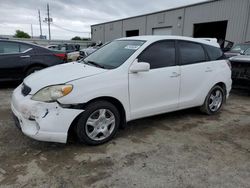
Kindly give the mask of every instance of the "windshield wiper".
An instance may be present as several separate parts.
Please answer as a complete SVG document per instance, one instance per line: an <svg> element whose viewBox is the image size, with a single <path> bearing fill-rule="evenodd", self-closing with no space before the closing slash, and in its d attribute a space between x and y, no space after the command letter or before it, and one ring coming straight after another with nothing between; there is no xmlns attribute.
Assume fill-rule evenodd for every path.
<svg viewBox="0 0 250 188"><path fill-rule="evenodd" d="M87 64L93 65L97 67L102 68L104 69L105 67L95 62L91 61L83 61Z"/></svg>

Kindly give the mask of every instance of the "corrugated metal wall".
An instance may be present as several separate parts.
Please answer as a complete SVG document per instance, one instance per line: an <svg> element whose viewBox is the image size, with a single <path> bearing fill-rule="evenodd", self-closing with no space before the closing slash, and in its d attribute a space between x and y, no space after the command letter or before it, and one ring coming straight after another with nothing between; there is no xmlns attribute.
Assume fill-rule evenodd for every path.
<svg viewBox="0 0 250 188"><path fill-rule="evenodd" d="M220 21L228 20L226 39L237 43L245 41L246 21L246 17L248 10L249 12L248 5L249 0L224 0L206 4L199 6L195 6L186 8L185 17L184 27L184 31L183 36L193 36L194 24L199 23L209 22Z"/></svg>
<svg viewBox="0 0 250 188"><path fill-rule="evenodd" d="M236 43L241 42L250 41L250 21L249 16L250 4L250 0L220 0L209 3L201 4L179 9L141 16L103 24L97 25L92 26L92 41L98 41L100 40L105 42L113 40L117 38L124 37L126 36L126 31L131 30L139 30L139 35L151 35L154 28L168 27L172 27L172 34L175 35L193 36L194 24L218 21L228 21L226 39L236 42Z"/></svg>

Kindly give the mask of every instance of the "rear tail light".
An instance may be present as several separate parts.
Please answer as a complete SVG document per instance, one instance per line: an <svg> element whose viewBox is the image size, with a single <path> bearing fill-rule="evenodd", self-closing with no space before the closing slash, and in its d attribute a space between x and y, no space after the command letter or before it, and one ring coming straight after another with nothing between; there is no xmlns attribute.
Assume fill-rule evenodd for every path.
<svg viewBox="0 0 250 188"><path fill-rule="evenodd" d="M232 69L232 66L230 61L228 60L226 60L227 63L230 69Z"/></svg>
<svg viewBox="0 0 250 188"><path fill-rule="evenodd" d="M67 54L65 53L60 53L56 54L53 54L62 60L66 62L67 60Z"/></svg>

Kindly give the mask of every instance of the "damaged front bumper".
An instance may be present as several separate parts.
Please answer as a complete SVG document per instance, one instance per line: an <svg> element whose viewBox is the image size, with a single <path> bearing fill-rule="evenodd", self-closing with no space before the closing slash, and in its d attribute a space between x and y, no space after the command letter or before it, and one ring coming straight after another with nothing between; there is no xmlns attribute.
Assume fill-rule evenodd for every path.
<svg viewBox="0 0 250 188"><path fill-rule="evenodd" d="M79 114L84 111L80 109L70 109L61 107L58 103L54 102L52 103L48 103L31 100L31 95L23 96L21 92L21 86L20 86L14 90L11 104L11 108L16 120L16 122L21 129L24 134L34 139L42 141L54 142L65 143L67 142L68 132L70 126L73 121Z"/></svg>

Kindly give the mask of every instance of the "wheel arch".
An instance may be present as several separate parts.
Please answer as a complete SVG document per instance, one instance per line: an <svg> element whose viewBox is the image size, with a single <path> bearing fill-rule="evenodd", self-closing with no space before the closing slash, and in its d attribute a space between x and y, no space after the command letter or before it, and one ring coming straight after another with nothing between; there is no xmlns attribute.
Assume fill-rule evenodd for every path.
<svg viewBox="0 0 250 188"><path fill-rule="evenodd" d="M32 64L26 67L24 71L26 74L28 70L32 68L37 67L47 68L48 66L44 64L40 63L36 63Z"/></svg>
<svg viewBox="0 0 250 188"><path fill-rule="evenodd" d="M224 82L220 82L216 84L213 86L213 87L217 85L220 86L224 91L226 96L227 92L226 94L227 90L226 89L226 84Z"/></svg>
<svg viewBox="0 0 250 188"><path fill-rule="evenodd" d="M83 109L88 105L94 102L99 101L105 101L109 102L115 106L118 110L120 114L120 128L125 128L126 126L126 112L123 104L117 99L113 97L105 96L101 97L99 97L92 99L86 103L85 103L80 107ZM71 137L72 139L75 135L75 127L80 117L83 112L82 112L73 120L68 130L68 141Z"/></svg>

